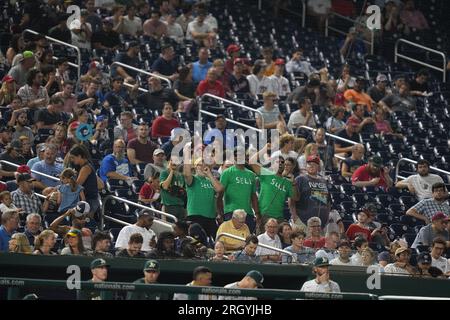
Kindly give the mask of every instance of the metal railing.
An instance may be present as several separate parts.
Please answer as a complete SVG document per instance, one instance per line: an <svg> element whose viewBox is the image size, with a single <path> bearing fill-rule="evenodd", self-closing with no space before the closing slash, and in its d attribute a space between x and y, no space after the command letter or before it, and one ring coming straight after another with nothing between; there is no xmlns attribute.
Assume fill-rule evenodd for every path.
<svg viewBox="0 0 450 320"><path fill-rule="evenodd" d="M31 170L32 173L37 174L39 175L55 181L60 182L60 179L53 176L51 176L41 172L33 170ZM20 165L7 161L3 160L0 160L0 163L3 163L8 165L11 166L18 168Z"/></svg>
<svg viewBox="0 0 450 320"><path fill-rule="evenodd" d="M57 43L61 45L69 47L73 49L77 52L77 59L78 65L70 62L68 62L69 65L73 67L77 68L77 84L81 76L81 53L80 49L76 46L62 41L48 36L45 36L46 39L53 42ZM30 29L24 29L23 34L27 33L27 32L35 35L39 35L40 33Z"/></svg>
<svg viewBox="0 0 450 320"><path fill-rule="evenodd" d="M252 297L271 299L275 298L280 299L310 299L333 300L376 300L377 296L372 294L358 293L325 293L303 292L296 290L272 289L238 289L234 288L193 286L166 284L142 284L119 282L97 282L79 281L79 289L83 291L96 291L100 292L101 299L105 297L105 292L109 291L132 292L143 292L166 293L172 294L175 293L211 295L221 296ZM20 299L20 288L55 288L67 291L67 280L52 280L2 277L0 280L0 287L7 287L8 291L7 300L14 300Z"/></svg>
<svg viewBox="0 0 450 320"><path fill-rule="evenodd" d="M402 38L396 41L395 46L395 63L399 62L398 61L398 57L402 58L409 61L414 62L423 66L439 71L443 73L443 80L444 84L446 82L447 66L447 61L445 53L410 41ZM398 53L398 49L399 43L404 43L413 46L417 48L423 49L441 56L443 59L443 67L441 68L432 65L427 63L407 56L402 54Z"/></svg>
<svg viewBox="0 0 450 320"><path fill-rule="evenodd" d="M417 165L417 161L407 158L401 158L397 163L395 173L395 182L398 182L398 179L406 179L407 177L400 176L399 173L400 164L403 162L407 162ZM449 176L450 176L450 172L443 170L433 166L430 166L429 169L437 172L445 174Z"/></svg>
<svg viewBox="0 0 450 320"><path fill-rule="evenodd" d="M139 73L146 74L146 75L154 77L166 82L168 86L168 88L172 88L171 80L166 77L146 71L142 69L139 69L129 65L119 62L113 62L110 66L110 72L109 74L111 78L111 76L113 68L113 66L119 66L123 68L135 71ZM142 92L147 92L149 91L145 89L140 87L137 89ZM124 82L124 85L131 88L134 86L132 85Z"/></svg>
<svg viewBox="0 0 450 320"><path fill-rule="evenodd" d="M230 104L252 112L259 113L261 117L261 123L263 128L264 128L264 120L262 112L259 111L238 103L231 100L226 99L210 94L206 93L201 96L202 97L197 97L199 111L198 112L198 121L201 121L202 117L202 113L211 116L213 116L218 117L215 114L202 110L203 100L206 97L208 97L224 103ZM227 121L243 127L249 129L254 130L260 133L264 133L264 130L262 129L254 128L245 124L239 122L228 118L226 118Z"/></svg>
<svg viewBox="0 0 450 320"><path fill-rule="evenodd" d="M341 30L336 28L329 25L329 20L330 16L334 16L341 19L346 20L354 24L354 25L359 24L363 26L366 30L366 26L364 23L339 14L335 12L331 11L330 12L325 21L325 35L327 38L329 34L328 30L331 30L335 32L346 36L348 34L348 30ZM370 33L370 41L366 40L367 39L362 39L363 42L368 44L370 47L370 54L373 55L374 53L374 30L369 29Z"/></svg>
<svg viewBox="0 0 450 320"><path fill-rule="evenodd" d="M284 254L288 255L292 258L292 262L297 262L297 258L296 255L288 251L271 246L264 244L258 243L258 247L259 246L263 248L271 250ZM244 242L245 242L246 239L232 234L226 233L221 233L216 237L216 241L223 237L231 238L236 240L240 240Z"/></svg>
<svg viewBox="0 0 450 320"><path fill-rule="evenodd" d="M105 214L106 205L108 201L114 200L125 203L132 206L143 209L146 209L155 213L159 214L163 216L171 219L175 222L179 221L175 216L155 209L151 207L145 206L113 195L109 195L102 199L102 206L100 218L100 229L103 230L104 224L105 219L119 224L126 225L131 225L128 223L120 220L110 216L106 215ZM154 223L156 223L164 227L171 228L172 230L172 224L166 222L158 219L154 219Z"/></svg>

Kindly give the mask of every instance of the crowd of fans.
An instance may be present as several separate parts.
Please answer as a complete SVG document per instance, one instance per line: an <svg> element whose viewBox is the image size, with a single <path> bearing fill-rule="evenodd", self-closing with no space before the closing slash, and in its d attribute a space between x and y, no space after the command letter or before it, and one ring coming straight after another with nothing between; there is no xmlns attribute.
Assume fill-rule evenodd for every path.
<svg viewBox="0 0 450 320"><path fill-rule="evenodd" d="M316 258L327 258L332 265L367 266L379 264L385 273L450 276L450 263L444 256L450 240L448 192L441 177L429 173L430 164L424 160L418 162L418 174L394 184L392 171L379 155L366 153L358 135L363 132L403 138L390 126L390 116L396 112L414 112L416 100L428 96L430 74L421 69L413 80L400 74L391 85L383 73L370 81L354 74L349 65L343 65L341 74L332 76L326 68L317 69L304 57L302 48L295 48L290 57L278 57L272 47L264 47L254 62L241 54L240 45L233 43L226 46L226 56L220 56L220 25L204 3L191 4L187 1L117 1L111 6L89 1L73 1L82 7L80 17L67 24L66 6L72 1L26 1L17 13L19 20L11 19L11 43L0 59L5 71L0 92L1 118L0 139L0 159L17 165L2 163L0 173L2 177L0 251L38 254L84 255L104 258L125 257L160 259L178 258L261 263L313 263ZM273 159L269 168L258 165L247 157L245 164L229 161L209 166L205 156L188 163L190 144L186 144L181 155L172 155L173 148L184 141L179 132L188 119L194 120L199 109L195 98L207 93L229 99L241 97L255 101L258 106L254 124L260 129L279 129L279 150L273 150L271 141L253 156ZM352 225L344 225L342 214L331 208L330 174L339 175L347 183L359 188L377 188L383 191L405 188L420 201L404 213L423 222L411 250L427 245L431 252L414 256L418 267L410 265L411 249L387 225L377 220L377 209L368 205L356 211ZM123 227L113 239L110 232L98 230L102 191L112 192L117 185L134 192L136 201L177 217L173 232L156 233L151 230L153 222L165 218L158 211L144 210L137 212L132 225ZM89 61L79 80L70 70L70 61L64 57L56 57L44 34L77 46L85 53L94 50L115 55L113 61L139 68L143 48L149 43L158 43L158 54L145 70L153 73L144 85L134 70L118 65L111 68L112 77L105 73L99 59ZM384 9L387 15L385 30L429 27L409 2L388 1ZM226 132L228 112L217 116L211 126L227 149L235 149L235 156L246 153ZM352 29L342 44L340 53L346 58L366 48L357 44L365 30ZM311 106L326 108L329 115L311 137L298 137L301 126L318 127L318 116ZM187 43L199 58L186 64L174 49ZM305 85L297 86L289 80L291 73L304 73L308 79ZM21 32L26 29L41 31L32 37ZM244 240L221 237L222 232L234 235ZM346 140L328 140L327 132ZM203 145L217 142L207 134ZM288 103L292 112L281 110L282 103ZM146 110L138 116L135 106ZM172 83L171 88L162 85L166 80ZM263 244L279 249L275 251L258 244ZM345 159L339 162L335 155Z"/></svg>

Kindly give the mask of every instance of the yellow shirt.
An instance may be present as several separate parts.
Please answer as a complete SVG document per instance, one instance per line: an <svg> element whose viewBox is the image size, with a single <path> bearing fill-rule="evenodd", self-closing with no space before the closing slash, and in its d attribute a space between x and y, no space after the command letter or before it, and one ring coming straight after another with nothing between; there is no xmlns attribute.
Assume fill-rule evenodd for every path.
<svg viewBox="0 0 450 320"><path fill-rule="evenodd" d="M264 75L268 77L274 74L275 70L275 64L273 61L271 64L267 66L265 71Z"/></svg>
<svg viewBox="0 0 450 320"><path fill-rule="evenodd" d="M246 238L251 234L249 229L247 225L245 224L239 229L235 228L232 222L232 220L227 220L229 221L224 222L220 225L218 229L217 234L218 235L222 233L227 233L241 237L245 239ZM225 249L227 251L231 251L238 250L235 248L239 245L244 245L244 241L237 240L227 237L222 237L221 236L220 241L224 243Z"/></svg>

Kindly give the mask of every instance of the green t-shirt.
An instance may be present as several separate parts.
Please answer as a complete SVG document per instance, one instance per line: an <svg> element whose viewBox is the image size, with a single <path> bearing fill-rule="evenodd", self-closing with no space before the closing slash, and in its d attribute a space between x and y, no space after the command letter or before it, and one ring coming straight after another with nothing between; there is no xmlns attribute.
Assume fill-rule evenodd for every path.
<svg viewBox="0 0 450 320"><path fill-rule="evenodd" d="M188 216L199 215L208 218L216 218L215 191L212 184L210 180L206 177L195 175L193 178L191 185L187 185L187 194L188 198L187 203L187 212Z"/></svg>
<svg viewBox="0 0 450 320"><path fill-rule="evenodd" d="M170 300L168 299L172 296L167 293L150 292L138 291L131 291L133 292L128 292L127 296L127 300ZM144 278L141 278L133 282L135 284L145 284L145 282Z"/></svg>
<svg viewBox="0 0 450 320"><path fill-rule="evenodd" d="M180 173L176 172L173 176L169 189L165 191L161 186L161 194L162 204L168 206L185 206L185 199L183 196L183 191L185 195L185 183L184 176ZM169 175L169 170L163 170L160 175L160 179L161 183L166 180Z"/></svg>
<svg viewBox="0 0 450 320"><path fill-rule="evenodd" d="M272 218L282 218L286 199L293 196L292 182L285 178L278 176L273 172L262 167L259 177L260 184L259 205L260 211L262 215L266 215Z"/></svg>
<svg viewBox="0 0 450 320"><path fill-rule="evenodd" d="M242 170L237 169L236 166L232 166L224 171L220 177L220 181L225 189L224 198L224 213L232 212L237 209L244 209L248 215L254 215L251 205L251 195L256 192L255 179L255 174L246 168Z"/></svg>

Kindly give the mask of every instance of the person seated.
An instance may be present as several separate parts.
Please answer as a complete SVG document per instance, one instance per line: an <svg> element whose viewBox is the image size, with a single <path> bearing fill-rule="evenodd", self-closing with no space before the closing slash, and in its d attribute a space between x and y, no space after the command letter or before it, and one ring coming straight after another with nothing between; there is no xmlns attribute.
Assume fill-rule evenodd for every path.
<svg viewBox="0 0 450 320"><path fill-rule="evenodd" d="M351 155L350 157L345 158L341 165L341 175L345 178L351 178L353 174L356 170L357 169L365 163L363 159L365 151L364 145L360 144L355 144L357 145L353 145Z"/></svg>
<svg viewBox="0 0 450 320"><path fill-rule="evenodd" d="M152 250L147 254L147 258L154 259L171 259L180 257L175 250L175 235L173 232L165 231L160 233L156 246L156 248Z"/></svg>
<svg viewBox="0 0 450 320"><path fill-rule="evenodd" d="M130 163L134 165L141 163L149 163L153 161L153 152L158 149L158 145L151 141L149 137L149 126L145 123L140 123L137 129L137 137L133 139L128 141L126 153Z"/></svg>
<svg viewBox="0 0 450 320"><path fill-rule="evenodd" d="M113 153L105 156L102 161L100 166L99 173L100 178L105 182L110 179L118 180L122 180L130 184L136 179L132 174L132 169L124 151L125 147L125 143L122 139L118 139L114 141L113 148Z"/></svg>
<svg viewBox="0 0 450 320"><path fill-rule="evenodd" d="M245 242L244 249L243 249L239 251L235 251L230 257L230 261L243 262L259 263L261 262L259 257L255 253L257 249L259 242L258 237L254 235L250 235L246 238Z"/></svg>
<svg viewBox="0 0 450 320"><path fill-rule="evenodd" d="M415 99L411 96L410 92L410 88L408 83L401 83L398 88L398 92L393 92L393 94L389 95L381 100L378 105L387 112L391 113L396 112L410 112L416 110L416 103Z"/></svg>
<svg viewBox="0 0 450 320"><path fill-rule="evenodd" d="M372 112L373 110L373 102L371 98L365 91L365 86L366 80L362 77L358 77L352 89L347 89L344 93L344 99L345 97L347 103L353 102L351 103L355 104L360 105L366 106L365 107L368 112Z"/></svg>
<svg viewBox="0 0 450 320"><path fill-rule="evenodd" d="M137 258L145 258L145 255L141 250L143 242L143 238L141 234L137 233L135 233L130 236L128 243L128 247L124 249L116 251L116 257Z"/></svg>
<svg viewBox="0 0 450 320"><path fill-rule="evenodd" d="M363 165L356 170L352 176L352 184L358 187L375 186L379 187L386 191L389 188L393 186L393 182L389 174L390 168L383 166L383 160L378 156L374 156L369 159L368 164Z"/></svg>
<svg viewBox="0 0 450 320"><path fill-rule="evenodd" d="M233 212L231 219L222 223L219 227L217 231L217 236L223 233L227 233L235 235L243 238L247 238L250 234L250 231L248 227L245 223L247 213L243 210L238 209ZM219 240L223 242L225 248L225 252L229 253L233 251L240 250L244 248L244 244L242 241L233 239L228 237L223 237Z"/></svg>

